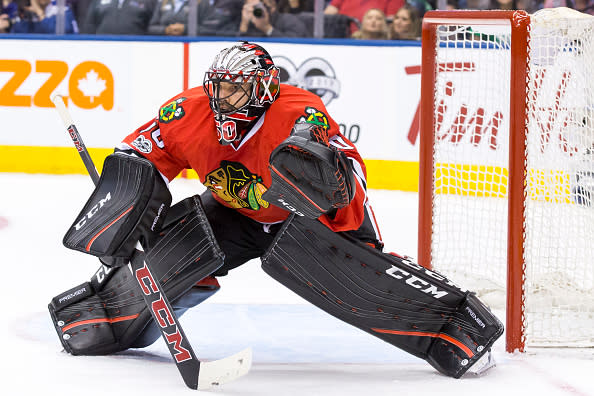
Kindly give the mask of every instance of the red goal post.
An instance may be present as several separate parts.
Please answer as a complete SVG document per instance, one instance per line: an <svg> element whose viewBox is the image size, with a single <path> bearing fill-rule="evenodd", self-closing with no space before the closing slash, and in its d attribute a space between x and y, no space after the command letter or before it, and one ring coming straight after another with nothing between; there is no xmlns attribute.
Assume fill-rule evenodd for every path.
<svg viewBox="0 0 594 396"><path fill-rule="evenodd" d="M419 262L425 266L435 268L471 290L485 289L489 299L499 292L505 297L506 325L506 349L523 351L526 343L536 339L535 345L594 345L594 307L589 303L560 301L593 299L594 249L593 178L594 136L594 89L591 76L594 71L594 18L566 9L550 9L536 16L522 11L429 11L423 19L422 54L419 210ZM569 278L561 282L549 280L557 276ZM590 330L581 330L590 323ZM562 321L574 323L574 328Z"/></svg>

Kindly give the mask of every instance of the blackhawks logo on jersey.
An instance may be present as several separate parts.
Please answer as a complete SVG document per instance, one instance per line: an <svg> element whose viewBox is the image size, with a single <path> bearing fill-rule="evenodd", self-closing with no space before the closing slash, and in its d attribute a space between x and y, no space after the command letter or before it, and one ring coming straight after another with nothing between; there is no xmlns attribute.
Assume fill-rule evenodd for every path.
<svg viewBox="0 0 594 396"><path fill-rule="evenodd" d="M303 115L296 120L296 123L310 123L315 125L322 126L325 130L329 129L328 117L322 112L312 107L305 107L305 115Z"/></svg>
<svg viewBox="0 0 594 396"><path fill-rule="evenodd" d="M185 115L185 111L181 105L182 102L186 100L183 96L173 101L160 108L159 112L159 116L158 118L160 122L164 123L168 123L174 120L180 119Z"/></svg>
<svg viewBox="0 0 594 396"><path fill-rule="evenodd" d="M262 194L268 190L263 184L260 176L253 174L244 166L239 162L221 161L220 168L212 171L206 176L204 184L205 186L230 206L237 209L244 208L255 210L259 210L261 207L268 208L270 203L262 199Z"/></svg>

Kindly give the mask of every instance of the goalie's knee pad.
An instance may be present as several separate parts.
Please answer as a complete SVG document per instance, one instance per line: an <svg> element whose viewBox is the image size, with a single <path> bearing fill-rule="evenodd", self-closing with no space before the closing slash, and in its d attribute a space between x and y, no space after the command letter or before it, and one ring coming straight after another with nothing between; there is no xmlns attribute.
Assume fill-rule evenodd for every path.
<svg viewBox="0 0 594 396"><path fill-rule="evenodd" d="M128 267L110 268L103 265L90 281L61 294L53 299L48 307L57 332L66 351L76 355L90 355L107 354L133 347L140 347L148 345L157 339L151 329L152 317L144 301L140 287ZM223 264L223 255L216 242L200 203L198 196L184 200L180 204L188 210L172 210L172 214L177 214L173 220L169 220L162 234L146 252L145 259L160 282L175 311L180 314L192 306L201 302L218 290L218 283L197 283L218 269Z"/></svg>
<svg viewBox="0 0 594 396"><path fill-rule="evenodd" d="M333 232L318 222L293 216L278 233L275 241L262 258L263 268L272 277L310 302L336 317L412 354L426 360L439 371L452 377L459 378L486 353L503 332L503 325L473 294L462 290L437 272L430 271L406 259L380 252L350 238Z"/></svg>

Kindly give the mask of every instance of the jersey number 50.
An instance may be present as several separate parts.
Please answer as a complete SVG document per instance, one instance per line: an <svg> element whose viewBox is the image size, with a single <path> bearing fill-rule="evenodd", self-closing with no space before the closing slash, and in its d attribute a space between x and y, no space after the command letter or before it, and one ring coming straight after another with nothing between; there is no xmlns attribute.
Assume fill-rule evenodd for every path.
<svg viewBox="0 0 594 396"><path fill-rule="evenodd" d="M219 121L215 121L217 129L218 138L226 141L230 142L234 141L237 137L237 133L236 124L234 120L228 120L222 123Z"/></svg>

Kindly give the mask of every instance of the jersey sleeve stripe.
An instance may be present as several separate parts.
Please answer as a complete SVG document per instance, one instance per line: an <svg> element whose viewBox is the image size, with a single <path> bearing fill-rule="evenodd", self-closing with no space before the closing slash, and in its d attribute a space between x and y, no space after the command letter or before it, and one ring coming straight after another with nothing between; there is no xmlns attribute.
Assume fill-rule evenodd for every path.
<svg viewBox="0 0 594 396"><path fill-rule="evenodd" d="M157 121L155 121L146 128L138 131L138 133L144 133L149 131L151 132L154 130L159 128L158 125Z"/></svg>

